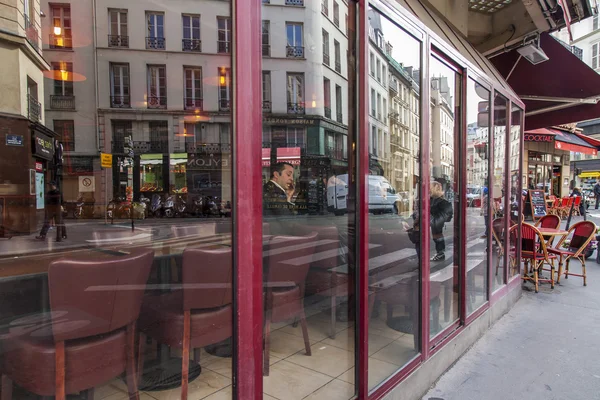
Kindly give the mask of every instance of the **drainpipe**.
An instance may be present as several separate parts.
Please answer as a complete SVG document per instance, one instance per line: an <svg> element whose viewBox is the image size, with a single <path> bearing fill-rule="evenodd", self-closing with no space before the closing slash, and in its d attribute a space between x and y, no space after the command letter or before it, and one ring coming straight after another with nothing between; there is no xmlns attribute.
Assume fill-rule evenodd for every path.
<svg viewBox="0 0 600 400"><path fill-rule="evenodd" d="M95 88L94 86L95 94L95 129L96 143L98 152L102 151L101 150L100 146L99 123L99 115L98 111L99 103L98 95L99 91L98 75L97 70L98 61L97 50L97 29L96 0L92 0L93 12L93 41L94 63L94 72Z"/></svg>

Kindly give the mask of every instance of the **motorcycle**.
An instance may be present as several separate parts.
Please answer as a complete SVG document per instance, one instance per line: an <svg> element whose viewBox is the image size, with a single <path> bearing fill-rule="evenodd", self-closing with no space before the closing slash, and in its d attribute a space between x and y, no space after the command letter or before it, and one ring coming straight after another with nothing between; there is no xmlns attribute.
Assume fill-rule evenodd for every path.
<svg viewBox="0 0 600 400"><path fill-rule="evenodd" d="M80 196L77 200L75 204L75 209L74 207L73 214L74 218L78 219L83 218L94 218L94 208L95 200L93 199L90 201L85 201L83 196Z"/></svg>
<svg viewBox="0 0 600 400"><path fill-rule="evenodd" d="M126 198L121 197L117 197L111 200L107 206L106 215L107 213L107 218L111 219L118 218L122 218L129 219L131 216L131 204L124 199Z"/></svg>
<svg viewBox="0 0 600 400"><path fill-rule="evenodd" d="M220 212L218 204L216 200L216 199L211 196L208 196L204 198L203 207L203 215L209 217L220 217Z"/></svg>
<svg viewBox="0 0 600 400"><path fill-rule="evenodd" d="M182 215L185 213L186 207L185 201L178 195L169 195L166 199L164 205L164 210L163 208L164 215L168 218L172 218L178 215Z"/></svg>
<svg viewBox="0 0 600 400"><path fill-rule="evenodd" d="M193 215L197 217L202 217L203 214L204 200L202 196L199 196L195 198L194 199L189 212Z"/></svg>
<svg viewBox="0 0 600 400"><path fill-rule="evenodd" d="M153 194L152 197L149 209L149 215L156 217L159 217L163 215L163 202L161 196L158 194Z"/></svg>

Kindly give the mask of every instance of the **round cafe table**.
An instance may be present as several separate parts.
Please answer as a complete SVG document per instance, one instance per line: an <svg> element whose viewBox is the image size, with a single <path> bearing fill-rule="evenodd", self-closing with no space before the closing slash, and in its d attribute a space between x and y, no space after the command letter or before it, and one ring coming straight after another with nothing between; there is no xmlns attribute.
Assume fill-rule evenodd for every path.
<svg viewBox="0 0 600 400"><path fill-rule="evenodd" d="M564 230L560 229L538 227L537 229L545 236L563 236L567 234L568 234L568 232Z"/></svg>

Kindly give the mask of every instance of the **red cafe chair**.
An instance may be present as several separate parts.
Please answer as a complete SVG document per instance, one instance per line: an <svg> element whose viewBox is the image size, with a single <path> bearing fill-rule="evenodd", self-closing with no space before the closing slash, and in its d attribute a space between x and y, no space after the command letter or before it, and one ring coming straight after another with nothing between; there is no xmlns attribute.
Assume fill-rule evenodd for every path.
<svg viewBox="0 0 600 400"><path fill-rule="evenodd" d="M530 263L533 276L528 275L528 268L524 268L522 279L525 281L532 281L535 286L535 292L538 293L540 281L549 282L554 290L554 261L557 257L553 254L550 254L546 246L546 242L540 231L535 227L529 224L521 224L521 259L526 263ZM541 278L539 275L541 272L545 263L551 266L551 274L549 279Z"/></svg>
<svg viewBox="0 0 600 400"><path fill-rule="evenodd" d="M587 282L585 260L585 251L588 245L595 236L597 228L593 222L589 221L580 221L572 226L566 235L562 237L555 247L550 249L549 252L557 256L559 261L557 283L560 283L560 278L563 273L563 266L566 262L566 267L564 271L565 279L570 275L578 276L583 278L583 285L587 287ZM578 259L582 265L582 274L576 274L569 271L569 263L571 259ZM563 243L567 240L570 235L571 238L567 248L562 247Z"/></svg>

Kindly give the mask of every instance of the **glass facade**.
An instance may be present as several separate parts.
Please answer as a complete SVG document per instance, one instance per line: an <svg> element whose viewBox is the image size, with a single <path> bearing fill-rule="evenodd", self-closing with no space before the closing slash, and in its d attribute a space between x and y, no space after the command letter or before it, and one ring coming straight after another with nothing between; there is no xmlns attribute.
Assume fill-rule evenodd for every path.
<svg viewBox="0 0 600 400"><path fill-rule="evenodd" d="M523 107L517 97L481 70L481 65L441 42L419 19L394 3L341 1L263 0L260 8L243 1L185 0L174 2L136 0L119 7L112 1L60 3L33 1L33 7L51 17L38 22L45 41L42 51L51 71L22 72L23 92L7 90L8 97L27 98L27 106L14 118L0 112L0 213L0 365L2 398L57 397L172 399L365 399L386 393L489 308L520 271L507 258L508 228L521 217Z"/></svg>

